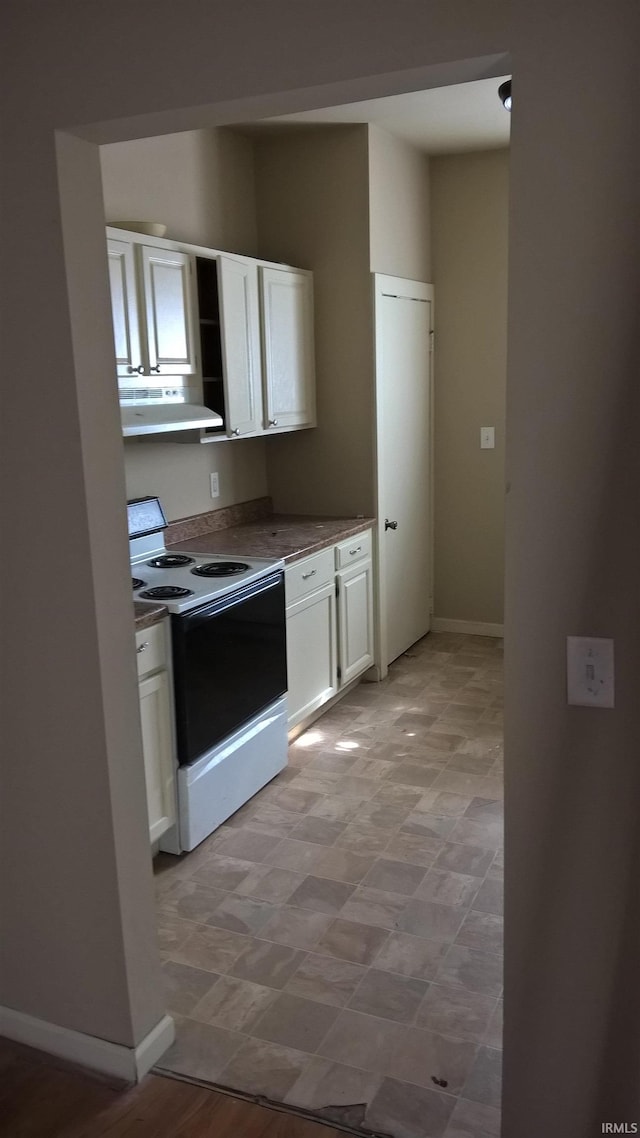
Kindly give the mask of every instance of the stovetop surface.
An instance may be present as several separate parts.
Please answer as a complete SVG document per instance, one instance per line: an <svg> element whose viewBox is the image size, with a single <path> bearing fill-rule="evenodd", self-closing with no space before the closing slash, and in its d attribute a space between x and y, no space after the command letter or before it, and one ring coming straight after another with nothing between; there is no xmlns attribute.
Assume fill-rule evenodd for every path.
<svg viewBox="0 0 640 1138"><path fill-rule="evenodd" d="M163 603L170 613L181 614L206 603L223 597L284 567L283 560L239 556L236 551L228 556L220 554L208 556L181 550L177 558L188 557L188 564L172 564L168 567L152 564L156 559L169 557L173 563L176 551L166 550L161 532L130 539L131 569L135 600ZM154 591L168 588L177 591L176 595L165 597ZM227 562L233 568L229 575L216 575ZM206 566L215 566L203 575L193 572Z"/></svg>

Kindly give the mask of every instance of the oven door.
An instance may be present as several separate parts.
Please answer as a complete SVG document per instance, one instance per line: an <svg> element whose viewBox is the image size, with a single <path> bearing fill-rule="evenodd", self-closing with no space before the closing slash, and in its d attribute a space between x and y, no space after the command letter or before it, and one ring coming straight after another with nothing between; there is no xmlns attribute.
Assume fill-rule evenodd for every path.
<svg viewBox="0 0 640 1138"><path fill-rule="evenodd" d="M172 616L172 630L178 759L181 766L190 764L282 696L287 690L284 576L279 572L184 614Z"/></svg>

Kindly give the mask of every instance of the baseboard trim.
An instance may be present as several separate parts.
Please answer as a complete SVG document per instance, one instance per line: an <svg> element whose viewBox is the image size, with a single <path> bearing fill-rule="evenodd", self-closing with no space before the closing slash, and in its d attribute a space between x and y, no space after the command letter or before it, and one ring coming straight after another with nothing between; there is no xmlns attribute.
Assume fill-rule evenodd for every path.
<svg viewBox="0 0 640 1138"><path fill-rule="evenodd" d="M431 630L435 632L446 632L502 638L504 634L504 624L462 620L437 617L432 617L431 624Z"/></svg>
<svg viewBox="0 0 640 1138"><path fill-rule="evenodd" d="M0 1034L14 1041L77 1064L107 1076L117 1078L129 1083L139 1082L172 1043L175 1037L175 1026L171 1017L165 1015L135 1049L53 1024L6 1007L0 1007Z"/></svg>
<svg viewBox="0 0 640 1138"><path fill-rule="evenodd" d="M140 1081L157 1062L173 1043L175 1039L175 1023L171 1016L165 1015L137 1046L134 1051L136 1072L136 1081Z"/></svg>

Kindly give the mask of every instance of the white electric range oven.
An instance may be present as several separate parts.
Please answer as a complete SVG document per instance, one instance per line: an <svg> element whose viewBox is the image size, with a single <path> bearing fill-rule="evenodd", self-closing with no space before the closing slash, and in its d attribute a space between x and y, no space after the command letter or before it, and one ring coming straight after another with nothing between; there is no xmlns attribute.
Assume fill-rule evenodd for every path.
<svg viewBox="0 0 640 1138"><path fill-rule="evenodd" d="M287 691L284 562L259 558L243 559L167 551L163 537L167 523L158 498L150 497L127 503L133 590L136 600L157 600L167 607L170 615L174 688L178 784L179 850L192 850L287 765Z"/></svg>

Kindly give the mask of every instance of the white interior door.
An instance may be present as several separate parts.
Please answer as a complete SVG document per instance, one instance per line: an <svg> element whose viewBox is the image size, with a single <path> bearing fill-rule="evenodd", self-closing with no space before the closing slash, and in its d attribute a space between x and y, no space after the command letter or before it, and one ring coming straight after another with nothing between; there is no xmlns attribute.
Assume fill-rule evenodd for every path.
<svg viewBox="0 0 640 1138"><path fill-rule="evenodd" d="M429 631L432 588L432 557L431 553L432 509L431 443L432 423L431 343L433 298L431 285L375 274L376 389L379 544L379 624L382 670Z"/></svg>

